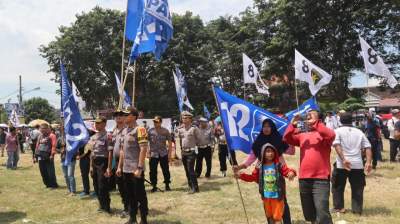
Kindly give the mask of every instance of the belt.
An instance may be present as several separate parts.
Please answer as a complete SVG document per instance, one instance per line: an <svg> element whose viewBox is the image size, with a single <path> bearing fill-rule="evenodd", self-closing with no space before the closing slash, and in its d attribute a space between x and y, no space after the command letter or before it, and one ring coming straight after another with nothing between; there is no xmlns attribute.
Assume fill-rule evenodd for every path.
<svg viewBox="0 0 400 224"><path fill-rule="evenodd" d="M182 147L182 151L187 152L195 151L197 149L194 147L192 148L185 148L187 149L183 148Z"/></svg>
<svg viewBox="0 0 400 224"><path fill-rule="evenodd" d="M213 146L210 144L206 144L208 145L203 145L197 147L199 148L205 148Z"/></svg>

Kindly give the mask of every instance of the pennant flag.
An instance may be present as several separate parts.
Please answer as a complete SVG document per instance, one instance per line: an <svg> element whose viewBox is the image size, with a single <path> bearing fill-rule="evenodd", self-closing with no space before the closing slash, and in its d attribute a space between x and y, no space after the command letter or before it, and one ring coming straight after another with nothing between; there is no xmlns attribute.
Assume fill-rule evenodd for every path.
<svg viewBox="0 0 400 224"><path fill-rule="evenodd" d="M203 108L204 116L209 120L211 117L211 115L206 105L204 103Z"/></svg>
<svg viewBox="0 0 400 224"><path fill-rule="evenodd" d="M255 84L258 92L262 94L269 95L269 89L267 85L265 84L260 75L257 68L254 63L247 55L243 53L243 71L244 83L251 83Z"/></svg>
<svg viewBox="0 0 400 224"><path fill-rule="evenodd" d="M387 79L387 82L390 87L393 88L398 84L398 82L394 76L393 76L381 57L376 53L364 39L360 36L359 38L360 40L362 52L361 53L362 56L364 61L365 70L367 74L375 74L375 75L383 77Z"/></svg>
<svg viewBox="0 0 400 224"><path fill-rule="evenodd" d="M138 28L137 34L131 52L130 58L135 59L141 54L151 52L155 55L156 60L160 60L162 55L167 48L169 42L173 35L173 29L170 11L169 8L168 0L164 0L152 1L148 0L144 12L142 19Z"/></svg>
<svg viewBox="0 0 400 224"><path fill-rule="evenodd" d="M61 102L62 112L64 120L64 129L66 144L66 157L65 164L68 165L71 161L72 157L76 155L76 153L79 149L81 147L87 143L89 138L89 134L82 119L81 115L76 103L75 99L73 95L72 89L70 84L65 70L64 66L60 61L61 79Z"/></svg>
<svg viewBox="0 0 400 224"><path fill-rule="evenodd" d="M19 127L20 125L19 118L17 112L18 111L14 108L11 113L9 119L9 120L13 127Z"/></svg>
<svg viewBox="0 0 400 224"><path fill-rule="evenodd" d="M74 98L78 105L78 109L79 107L80 111L83 111L86 106L85 100L84 102L83 100L79 92L79 91L73 81L72 83L72 91Z"/></svg>
<svg viewBox="0 0 400 224"><path fill-rule="evenodd" d="M176 67L176 72L173 72L175 85L176 87L176 91L178 100L178 104L180 112L184 111L183 110L183 105L186 105L189 109L194 110L192 105L191 105L187 96L187 85L183 75L178 67Z"/></svg>
<svg viewBox="0 0 400 224"><path fill-rule="evenodd" d="M144 11L144 0L128 0L127 5L126 25L125 37L129 40L133 42L135 39L137 35L138 29L143 17Z"/></svg>
<svg viewBox="0 0 400 224"><path fill-rule="evenodd" d="M286 119L287 117L288 122L292 122L290 121L297 115L304 115L311 110L315 110L319 111L319 105L318 105L315 97L312 97L306 101L297 109L291 111L285 114Z"/></svg>
<svg viewBox="0 0 400 224"><path fill-rule="evenodd" d="M274 114L256 106L248 102L224 92L221 88L214 87L214 89L216 96L221 118L226 135L228 145L231 150L240 150L246 153L250 153L252 144L262 129L262 122L268 118L274 122L279 132L283 135L289 122Z"/></svg>
<svg viewBox="0 0 400 224"><path fill-rule="evenodd" d="M123 91L123 100L124 98L123 104L123 108L127 108L130 107L132 101L128 94L124 89ZM122 94L121 93L120 90L121 92L121 82L117 74L115 72L115 77L117 86L117 90L119 94L118 95Z"/></svg>
<svg viewBox="0 0 400 224"><path fill-rule="evenodd" d="M296 50L295 51L295 78L301 81L308 82L310 91L313 96L322 88L322 86L329 84L331 80L332 76L328 73L314 64L306 58L300 53Z"/></svg>

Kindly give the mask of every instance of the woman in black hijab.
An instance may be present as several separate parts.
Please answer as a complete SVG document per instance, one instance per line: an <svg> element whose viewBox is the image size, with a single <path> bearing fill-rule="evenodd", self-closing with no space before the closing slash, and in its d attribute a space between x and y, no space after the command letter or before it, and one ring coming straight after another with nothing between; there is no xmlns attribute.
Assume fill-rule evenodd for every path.
<svg viewBox="0 0 400 224"><path fill-rule="evenodd" d="M274 122L270 119L265 119L262 124L262 127L259 134L254 142L252 146L252 152L244 162L237 166L234 166L234 170L235 176L239 175L239 170L245 169L253 163L258 159L260 162L261 156L261 150L262 146L268 143L273 145L278 151L279 155L279 159L281 163L286 163L282 155L290 146L284 142L283 142L281 134L278 131ZM283 217L283 224L291 224L291 218L290 211L289 207L287 203L287 199L285 197L284 201L285 205Z"/></svg>

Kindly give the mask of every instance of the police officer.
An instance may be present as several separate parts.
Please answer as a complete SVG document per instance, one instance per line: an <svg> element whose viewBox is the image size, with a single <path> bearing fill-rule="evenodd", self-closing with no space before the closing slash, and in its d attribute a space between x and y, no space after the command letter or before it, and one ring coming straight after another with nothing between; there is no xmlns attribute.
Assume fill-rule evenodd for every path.
<svg viewBox="0 0 400 224"><path fill-rule="evenodd" d="M193 116L190 112L184 111L181 114L181 116L183 125L177 130L179 138L181 139L182 160L184 167L190 190L189 193L191 194L199 192L198 182L197 181L197 177L194 169L196 158L196 152L198 143L200 136L200 130L196 126L192 125L192 120Z"/></svg>
<svg viewBox="0 0 400 224"><path fill-rule="evenodd" d="M120 156L120 148L122 147L121 142L123 138L123 137L122 133L125 128L125 114L122 110L118 110L113 113L116 122L116 126L113 131L111 137L111 141L109 146L111 151L112 149L113 151L113 156L115 163L118 164ZM122 217L128 216L129 212L129 201L128 199L126 187L123 180L122 176L118 176L116 175L114 176L122 201L123 206L124 204L124 210L122 213ZM117 168L117 164L113 168L113 174L116 174Z"/></svg>
<svg viewBox="0 0 400 224"><path fill-rule="evenodd" d="M129 108L125 120L127 126L123 132L123 140L121 141L122 147L120 153L120 157L118 165L117 174L119 176L123 175L124 181L125 182L128 196L130 213L129 211L130 218L127 224L137 224L136 217L139 203L141 219L141 224L147 224L148 204L144 183L144 168L146 155L148 148L148 141L146 129L143 127L139 127L137 123L138 113L135 108Z"/></svg>
<svg viewBox="0 0 400 224"><path fill-rule="evenodd" d="M109 142L106 130L105 130L107 119L104 117L97 117L95 121L95 126L97 133L93 135L90 139L88 143L92 148L93 146L91 157L91 168L90 173L93 179L93 183L97 188L97 196L99 201L100 207L98 210L100 212L105 212L110 213L110 197L109 192L110 188L109 183L109 178L112 174L112 148L109 147Z"/></svg>
<svg viewBox="0 0 400 224"><path fill-rule="evenodd" d="M197 177L201 177L200 176L202 172L202 167L203 159L205 159L207 168L205 176L207 178L209 178L211 173L212 163L212 149L214 141L214 136L212 128L208 125L208 121L207 119L203 117L199 119L200 124L199 128L200 132L200 136L198 144L198 153L196 163L196 169L195 169Z"/></svg>
<svg viewBox="0 0 400 224"><path fill-rule="evenodd" d="M152 192L157 192L157 174L158 162L160 164L164 178L165 188L166 191L170 191L170 179L169 162L170 154L172 151L172 146L171 135L169 131L165 128L161 126L162 124L162 118L159 116L155 116L154 120L153 118L154 127L150 129L148 133L150 146L150 151L149 155L150 157L150 180L153 187ZM168 149L167 146L167 142L168 144Z"/></svg>

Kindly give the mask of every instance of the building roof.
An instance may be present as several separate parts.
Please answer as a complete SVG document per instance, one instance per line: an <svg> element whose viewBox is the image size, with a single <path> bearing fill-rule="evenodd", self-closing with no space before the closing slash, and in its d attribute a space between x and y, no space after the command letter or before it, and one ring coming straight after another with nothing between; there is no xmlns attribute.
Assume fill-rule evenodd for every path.
<svg viewBox="0 0 400 224"><path fill-rule="evenodd" d="M400 102L399 98L388 98L380 100L379 105L379 107L388 107L392 108L393 107L400 107Z"/></svg>

